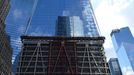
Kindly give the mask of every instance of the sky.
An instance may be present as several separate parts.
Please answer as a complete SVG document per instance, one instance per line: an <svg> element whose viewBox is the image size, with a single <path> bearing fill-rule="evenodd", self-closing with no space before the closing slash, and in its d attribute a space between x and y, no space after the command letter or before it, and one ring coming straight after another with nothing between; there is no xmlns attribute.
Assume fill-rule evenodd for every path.
<svg viewBox="0 0 134 75"><path fill-rule="evenodd" d="M134 0L91 0L94 10L95 15L101 32L101 35L106 37L105 43L104 45L107 58L108 61L110 59L108 58L116 57L117 57L117 56L113 47L111 39L110 34L112 30L113 29L117 29L128 26L130 29L133 35L134 35L134 10L133 12L134 6Z"/></svg>
<svg viewBox="0 0 134 75"><path fill-rule="evenodd" d="M116 53L112 44L112 40L111 39L110 34L113 29L117 29L128 26L130 29L133 35L134 35L134 10L133 12L134 6L134 0L91 0L92 2L92 3L94 10L97 21L102 35L106 37L106 39L104 45L105 50L107 59L108 62L109 58L116 57L117 57ZM132 70L125 72L125 70L123 70L124 75L134 75L134 72ZM130 69L128 68L126 67L126 69Z"/></svg>
<svg viewBox="0 0 134 75"><path fill-rule="evenodd" d="M122 27L129 26L129 27L133 34L134 34L134 15L134 10L133 12L134 6L134 0L91 0L91 2L93 6L95 15L101 32L101 35L106 37L105 44L104 44L107 60L112 57L117 57L113 47L111 39L110 34L113 28L114 29L120 28ZM8 16L6 20L6 30L11 37L11 43L14 48L14 52L16 50L18 52L19 52L21 44L20 36L23 34L26 27L29 16L30 15L32 10L31 11L33 4L34 0L11 0L11 8ZM37 33L30 33L33 35L39 34L43 34L42 32L46 32L44 31L49 30L53 27L51 26L42 31L40 31L40 28L42 28L42 26L37 28L35 24L34 31ZM46 35L51 35L48 33L44 34ZM13 60L15 58L14 56ZM38 24L40 24L39 22Z"/></svg>

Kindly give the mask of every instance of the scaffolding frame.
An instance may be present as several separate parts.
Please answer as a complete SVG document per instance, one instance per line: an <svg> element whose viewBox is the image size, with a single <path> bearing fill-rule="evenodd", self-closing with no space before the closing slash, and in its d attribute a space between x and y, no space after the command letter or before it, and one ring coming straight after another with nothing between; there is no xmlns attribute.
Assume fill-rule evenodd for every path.
<svg viewBox="0 0 134 75"><path fill-rule="evenodd" d="M104 50L103 46L104 40L106 38L102 37L56 37L30 36L23 36L22 35L21 40L22 38L23 48L21 52L19 63L21 63L22 64L17 66L17 71L16 75L56 75L62 75L60 74L69 75L110 75L109 69L107 65L106 58L104 54ZM42 63L40 67L41 68L38 68L39 66L38 62L40 61ZM33 72L32 70L28 70L29 68L33 68ZM30 64L34 62L35 62L34 65L32 65ZM28 60L24 60L28 58L30 59ZM23 62L27 62L27 64L25 63ZM29 53L30 51L31 53L31 54ZM36 58L35 59L35 60L32 59ZM31 55L28 55L29 54ZM44 63L45 62L47 63ZM37 72L38 71L40 72Z"/></svg>

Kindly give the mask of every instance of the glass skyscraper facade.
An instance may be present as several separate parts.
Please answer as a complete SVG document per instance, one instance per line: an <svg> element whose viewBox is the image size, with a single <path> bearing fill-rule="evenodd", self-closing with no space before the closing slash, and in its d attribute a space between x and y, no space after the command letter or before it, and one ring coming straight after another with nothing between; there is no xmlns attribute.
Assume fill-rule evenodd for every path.
<svg viewBox="0 0 134 75"><path fill-rule="evenodd" d="M108 61L110 71L111 73L111 75L122 75L121 69L120 68L119 63L117 58L110 58L109 63Z"/></svg>
<svg viewBox="0 0 134 75"><path fill-rule="evenodd" d="M128 27L124 27L124 28L113 30L111 34L112 39L113 43L114 46L118 57L119 62L123 75L129 75L134 74L134 63L133 65L134 61L134 53L133 55L134 51L134 39Z"/></svg>
<svg viewBox="0 0 134 75"><path fill-rule="evenodd" d="M99 34L94 16L91 4L90 5L90 0L55 0L57 1L49 0L37 0L36 3L37 1L35 8L35 13L33 10L33 15L31 15L32 17L30 22L30 26L27 34L32 35L48 35L50 36L55 34L55 30L56 22L58 16L69 16L73 18L71 19L75 19L74 23L75 22L76 23L76 17L78 22L79 19L79 23L81 23L82 24L81 29L84 28L83 31L83 36L88 36L92 37L99 36ZM37 30L38 32L34 32ZM39 29L40 31L38 31Z"/></svg>
<svg viewBox="0 0 134 75"><path fill-rule="evenodd" d="M80 37L84 36L84 32L83 23L79 16L73 16L71 17L70 18L70 29L71 33L70 33L72 37Z"/></svg>
<svg viewBox="0 0 134 75"><path fill-rule="evenodd" d="M55 35L57 36L61 36L74 37L79 37L77 36L82 37L84 36L84 34L83 23L79 16L59 16L57 20L56 27Z"/></svg>
<svg viewBox="0 0 134 75"><path fill-rule="evenodd" d="M92 7L91 2L90 4L90 0L80 0L82 5L81 4L82 9L82 13L84 26L84 32L85 36L89 36L92 37L93 36L94 37L99 36L98 29L99 31L99 29L96 22L94 13Z"/></svg>
<svg viewBox="0 0 134 75"><path fill-rule="evenodd" d="M129 28L127 27L119 29L117 29L113 30L111 34L112 40L114 44L113 44L115 48L116 51L120 46L122 43L123 42L125 42L134 43L134 39L132 33L131 33Z"/></svg>
<svg viewBox="0 0 134 75"><path fill-rule="evenodd" d="M28 30L26 34L29 35L40 35L51 36L55 35L56 19L57 21L58 16L67 16L72 17L72 21L74 21L75 23L73 28L77 27L77 28L70 32L72 36L74 32L75 33L78 34L75 36L99 36L98 30L94 16L91 4L90 5L90 0L55 0L57 1L51 0L14 0L11 2L15 3L14 6L11 7L12 10L16 10L12 8L14 8L18 9L22 11L24 11L25 19L19 19L21 20L20 24L19 22L17 22L14 24L14 18L10 20L6 20L10 23L14 25L9 25L7 27L7 31L11 36L11 41L13 49L14 49L13 54L13 60L14 62L15 58L20 51L20 44L21 46L19 35L20 37L23 33L27 24L26 22L28 21L30 26L28 26ZM21 26L22 30L23 31L19 32L17 31ZM12 11L8 17L12 17L12 13L13 13ZM78 24L76 27L76 23L79 23L79 28L78 28ZM79 29L81 30L83 29L84 30L80 32ZM77 20L79 22L76 22ZM30 16L28 15L31 14ZM76 20L73 20L74 19Z"/></svg>
<svg viewBox="0 0 134 75"><path fill-rule="evenodd" d="M67 36L68 33L70 33L70 26L69 28L70 24L69 17L67 16L59 16L57 20L56 27L55 35L58 36Z"/></svg>

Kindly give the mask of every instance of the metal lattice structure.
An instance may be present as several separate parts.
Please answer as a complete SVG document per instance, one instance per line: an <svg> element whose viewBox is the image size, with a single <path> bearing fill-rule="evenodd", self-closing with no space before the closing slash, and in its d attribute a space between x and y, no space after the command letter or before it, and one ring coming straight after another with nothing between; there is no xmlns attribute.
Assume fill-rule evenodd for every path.
<svg viewBox="0 0 134 75"><path fill-rule="evenodd" d="M73 75L76 74L76 54L75 54L76 52L74 44L74 42L68 42L65 40L61 40L63 41L55 41L51 42L51 44L49 54L49 59L48 74L51 75L58 74L62 74L67 75L65 74L69 75Z"/></svg>
<svg viewBox="0 0 134 75"><path fill-rule="evenodd" d="M22 36L21 38L23 44L17 68L17 72L16 75L110 75L108 67L106 62L106 58L105 58L102 44L104 43L104 37L54 37L28 36Z"/></svg>

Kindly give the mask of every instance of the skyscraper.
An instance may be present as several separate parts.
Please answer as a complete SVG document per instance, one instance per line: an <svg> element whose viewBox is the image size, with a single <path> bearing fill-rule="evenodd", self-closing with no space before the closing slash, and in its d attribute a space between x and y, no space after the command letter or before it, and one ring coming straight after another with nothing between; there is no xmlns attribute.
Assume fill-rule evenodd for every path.
<svg viewBox="0 0 134 75"><path fill-rule="evenodd" d="M16 75L45 75L43 74L52 75L110 75L108 66L106 62L106 58L104 54L104 50L103 46L104 40L106 38L99 36L99 33L96 24L94 20L92 9L89 0L56 0L55 2L52 0L38 0L35 12L32 16L30 23L31 27L28 31L29 36L23 36L21 37L22 43L22 49L20 53L19 60L18 62ZM53 28L50 27L54 25L55 25L56 36L41 36L50 32L54 32ZM35 35L34 28L38 28L38 31L42 33L40 36L34 36L29 32L34 32ZM64 17L62 14L64 11ZM37 27L42 26L39 28Z"/></svg>
<svg viewBox="0 0 134 75"><path fill-rule="evenodd" d="M0 75L11 75L12 73L11 69L12 63L11 61L12 57L12 50L10 44L10 38L5 31L5 19L8 13L10 7L9 0L0 0Z"/></svg>
<svg viewBox="0 0 134 75"><path fill-rule="evenodd" d="M127 27L123 27L125 28L117 29L113 30L111 33L111 35L114 47L115 47L115 50L119 50L117 49L121 46L122 42L130 43L134 43L134 41L132 33L131 33L129 28Z"/></svg>
<svg viewBox="0 0 134 75"><path fill-rule="evenodd" d="M36 34L39 35L43 35L47 34L54 35L55 33L55 29L54 29L56 25L55 24L56 21L58 16L70 16L71 17L72 15L72 19L76 19L77 17L77 20L81 20L83 25L84 31L83 29L84 36L88 36L92 37L99 36L98 28L97 25L94 15L93 10L91 5L90 0L56 0L56 2L55 2L52 0L38 0L36 4L35 11L33 11L33 15L30 16L32 16L31 20L29 24L30 24L29 30L28 30L27 34L32 35ZM37 29L41 31L39 32L34 32L34 30L38 30ZM64 12L64 15L63 14Z"/></svg>
<svg viewBox="0 0 134 75"><path fill-rule="evenodd" d="M115 50L117 54L119 62L123 75L130 75L131 73L134 74L134 63L133 65L134 61L134 57L133 59L134 55L133 52L134 54L134 39L128 27L124 27L124 28L113 30L111 34L112 39L114 47L115 47Z"/></svg>
<svg viewBox="0 0 134 75"><path fill-rule="evenodd" d="M40 35L40 36L44 35L47 36L51 36L55 35L55 28L56 24L55 23L57 19L57 16L64 16L62 15L71 16L75 16L79 17L83 24L83 27L79 29L84 29L81 34L84 34L84 36L99 36L97 28L96 20L95 20L92 8L90 3L89 0L55 0L57 1L49 0L13 0L15 4L12 8L15 8L20 10L25 13L29 13L24 15L27 15L25 16L25 20L23 20L19 23L15 21L16 22L14 26L8 25L10 27L7 27L8 32L12 35L11 37L12 41L11 42L14 49L13 56L13 60L14 62L15 58L20 51L20 46L17 46L16 45L14 41L18 40L19 37L17 37L21 35L23 31L20 33L21 32L16 33L17 28L22 27L22 29L25 29L23 25L26 25L26 23L25 23L28 18L29 17L28 24L30 25L27 28L26 35L31 35L36 36ZM26 16L32 12L33 13L29 16ZM12 16L12 11L10 14L11 18ZM20 42L18 42L19 44L20 45ZM75 27L79 28L76 26L75 26ZM12 26L12 31L11 29ZM64 15L63 13L64 11ZM9 22L11 22L10 20ZM14 22L13 20L12 22ZM15 32L15 36L14 34ZM32 9L34 10L31 10Z"/></svg>
<svg viewBox="0 0 134 75"><path fill-rule="evenodd" d="M56 36L61 36L74 37L84 37L84 32L83 23L79 16L59 16L57 20L56 29L55 34L56 32Z"/></svg>
<svg viewBox="0 0 134 75"><path fill-rule="evenodd" d="M119 63L117 58L110 58L109 62L108 62L111 74L112 75L122 75L121 69L120 68Z"/></svg>

